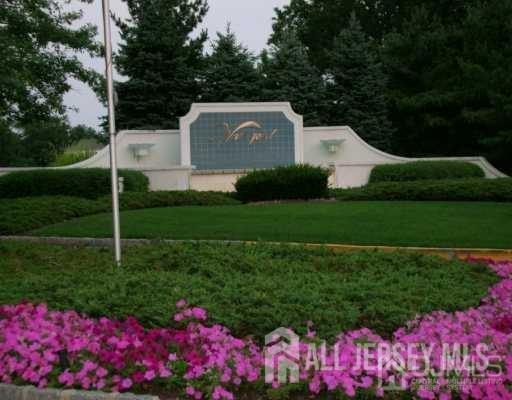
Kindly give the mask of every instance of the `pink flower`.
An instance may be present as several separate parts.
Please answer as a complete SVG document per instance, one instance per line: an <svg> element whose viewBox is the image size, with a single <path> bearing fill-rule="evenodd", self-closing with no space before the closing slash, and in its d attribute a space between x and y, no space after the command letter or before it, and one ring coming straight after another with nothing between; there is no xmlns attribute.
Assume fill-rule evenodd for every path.
<svg viewBox="0 0 512 400"><path fill-rule="evenodd" d="M145 372L144 376L145 380L150 381L156 378L156 374L153 370L149 370Z"/></svg>
<svg viewBox="0 0 512 400"><path fill-rule="evenodd" d="M66 371L61 374L60 374L58 379L59 383L60 383L65 386L73 386L74 382L74 379L73 374L68 371Z"/></svg>
<svg viewBox="0 0 512 400"><path fill-rule="evenodd" d="M186 300L182 299L180 300L176 303L176 307L179 308L183 308L187 306L187 304Z"/></svg>
<svg viewBox="0 0 512 400"><path fill-rule="evenodd" d="M130 389L132 387L133 383L131 379L130 378L126 378L121 381L121 383L120 388L124 390Z"/></svg>
<svg viewBox="0 0 512 400"><path fill-rule="evenodd" d="M192 315L195 319L200 320L206 320L207 318L207 314L205 310L201 308L196 307L192 309Z"/></svg>

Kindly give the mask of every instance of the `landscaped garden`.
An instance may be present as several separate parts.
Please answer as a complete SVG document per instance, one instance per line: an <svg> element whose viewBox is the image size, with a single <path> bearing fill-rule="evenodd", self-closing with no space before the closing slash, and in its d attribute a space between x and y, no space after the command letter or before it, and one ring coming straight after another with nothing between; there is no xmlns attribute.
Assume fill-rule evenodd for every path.
<svg viewBox="0 0 512 400"><path fill-rule="evenodd" d="M512 211L512 178L490 180L477 177L481 170L465 163L420 163L377 168L368 186L351 189L327 189L328 173L320 168L298 166L255 172L237 181L236 193L202 192L147 192L148 180L140 173L124 171L126 192L120 195L122 234L124 238L151 238L296 242L435 247L486 248L512 248ZM108 193L108 171L65 170L10 174L0 179L0 196L13 198L0 198L0 234L25 234L45 236L86 237L111 237L110 197ZM314 201L306 202L297 200L309 199Z"/></svg>
<svg viewBox="0 0 512 400"><path fill-rule="evenodd" d="M125 238L198 239L194 242L163 243L125 248L122 269L114 265L110 249L51 245L14 241L0 241L0 315L0 381L50 387L128 391L159 394L163 399L186 398L200 399L267 398L271 399L347 397L401 399L507 399L511 397L512 344L512 263L451 261L415 253L374 251L346 253L264 242L293 242L445 247L512 248L512 179L488 180L472 176L476 169L457 164L449 177L446 170L421 164L378 172L364 188L327 190L327 171L306 166L255 172L237 182L237 193L199 192L147 192L147 180L136 173L125 174L128 184L120 198L122 233ZM70 170L64 173L20 174L0 180L0 192L12 195L0 200L0 233L39 236L111 237L110 198L107 193L108 174L96 169L90 175ZM286 385L265 384L265 336L281 326L300 334L300 382ZM486 345L484 357L499 360L500 380L494 380L490 365L452 371L457 382L477 375L487 381L470 382L454 389L448 380L439 379L434 388L423 382L442 369L443 345L465 344L472 359L481 356L482 344ZM433 347L427 358L433 369L420 372L394 368L392 363L375 369L357 366L362 348L377 356L376 346L400 347L402 356L415 344ZM319 369L308 361L313 344L320 347L323 339L333 349L324 354L327 364L341 364L342 370ZM405 391L384 391L383 387L399 381ZM224 243L208 243L201 240L228 241ZM232 241L260 242L246 245ZM425 354L416 347L416 355Z"/></svg>
<svg viewBox="0 0 512 400"><path fill-rule="evenodd" d="M422 1L390 0L276 0L254 1L190 0L4 0L0 2L0 300L0 400L466 400L512 400L512 0Z"/></svg>
<svg viewBox="0 0 512 400"><path fill-rule="evenodd" d="M377 395L392 399L409 397L413 393L426 400L438 395L445 399L452 398L450 386L442 383L435 389L425 389L406 378L408 392L381 392L374 372L363 369L341 372L304 369L299 384L272 387L263 384L263 336L279 326L291 327L310 341L322 338L341 349L341 365L351 369L356 362L357 347L363 343L467 343L473 356L478 343L490 343L489 355L501 357L506 374L510 371L512 359L508 345L512 331L510 318L512 285L512 263L492 264L493 268L504 280L483 264L449 261L415 254L367 252L344 254L268 245L224 245L190 244L135 247L127 250L123 269L115 268L108 250L6 242L0 244L0 303L21 305L0 307L0 329L4 338L0 343L0 376L4 382L31 383L40 387L53 386L159 393L165 396L183 394L190 398L229 399L247 394L254 398L300 398L303 394L353 396L364 399ZM508 379L498 384L468 385L464 390L476 399L509 398ZM386 381L404 373L391 370L385 373ZM430 357L435 366L440 355L437 351ZM336 354L328 353L327 358L332 361ZM497 392L503 397L490 397Z"/></svg>

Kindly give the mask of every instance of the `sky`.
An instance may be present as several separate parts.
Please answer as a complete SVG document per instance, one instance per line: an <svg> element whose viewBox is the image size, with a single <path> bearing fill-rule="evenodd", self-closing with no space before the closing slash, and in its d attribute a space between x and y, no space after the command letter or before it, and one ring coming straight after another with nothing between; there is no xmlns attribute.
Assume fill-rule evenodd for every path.
<svg viewBox="0 0 512 400"><path fill-rule="evenodd" d="M274 8L289 4L290 0L209 0L209 11L200 29L207 29L209 34L209 42L215 38L218 31L224 31L228 23L239 40L254 53L258 53L265 47L272 30L272 19L274 15ZM83 124L94 127L98 127L100 117L106 114L105 108L101 105L92 91L85 85L76 81L71 81L72 89L65 97L65 105L78 110L69 112L69 119L72 125ZM95 24L98 28L99 39L103 38L101 0L96 0L91 4L82 6L84 14L83 22ZM93 68L99 72L104 73L104 59L97 58L93 59L87 56L79 56L85 65ZM110 0L111 10L118 16L125 18L129 16L126 6L121 0ZM114 52L120 39L116 26L112 23L112 36ZM116 74L116 79L123 79L123 78Z"/></svg>

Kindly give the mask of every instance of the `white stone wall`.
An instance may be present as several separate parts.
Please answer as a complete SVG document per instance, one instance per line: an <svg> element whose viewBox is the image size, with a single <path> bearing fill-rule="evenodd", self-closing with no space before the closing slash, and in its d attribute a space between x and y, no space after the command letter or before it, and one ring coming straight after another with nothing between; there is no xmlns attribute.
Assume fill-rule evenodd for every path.
<svg viewBox="0 0 512 400"><path fill-rule="evenodd" d="M118 167L122 169L130 169L143 172L150 180L150 190L187 190L190 186L190 175L193 168L181 166L180 151L180 137L178 129L170 131L121 131L117 136L117 145ZM49 169L86 168L109 168L110 164L108 145L91 158L73 165ZM138 158L134 156L133 149L129 145L142 145L140 144L152 145L147 156ZM45 168L0 168L0 176L13 171L43 169Z"/></svg>
<svg viewBox="0 0 512 400"><path fill-rule="evenodd" d="M360 138L350 127L344 126L337 127L324 127L304 128L304 134L305 162L316 165L335 168L335 187L347 188L367 185L372 169L377 165L403 163L422 160L454 160L471 162L481 167L487 178L496 178L507 176L495 168L484 157L451 157L411 158L401 157L386 153L371 146ZM339 150L336 154L329 154L321 140L342 140Z"/></svg>
<svg viewBox="0 0 512 400"><path fill-rule="evenodd" d="M235 190L234 185L238 178L244 175L243 173L232 173L212 174L192 173L190 180L190 189L194 190L203 191L215 191L232 192Z"/></svg>
<svg viewBox="0 0 512 400"><path fill-rule="evenodd" d="M233 191L235 182L244 172L240 171L208 172L194 171L193 166L189 166L191 154L185 155L190 149L190 144L182 143L182 139L187 137L187 127L201 112L236 111L258 111L281 110L296 124L296 159L314 165L328 167L333 171L330 181L331 186L344 188L362 186L366 184L374 166L382 164L411 162L419 159L395 156L381 151L364 142L351 128L346 126L302 128L302 118L294 113L289 103L244 103L240 104L201 104L192 106L191 112L180 120L186 135L177 130L159 131L123 131L117 135L118 168L138 170L146 174L150 181L150 190L184 190L188 189L201 190ZM496 178L506 176L481 157L476 156L453 158L425 158L421 160L456 160L472 162L483 169L487 178ZM107 146L91 158L80 163L62 168L109 168L109 150ZM132 145L152 145L147 155L139 158L134 156ZM339 151L330 153L322 141L335 140L340 142ZM0 175L16 170L35 169L33 168L2 168Z"/></svg>

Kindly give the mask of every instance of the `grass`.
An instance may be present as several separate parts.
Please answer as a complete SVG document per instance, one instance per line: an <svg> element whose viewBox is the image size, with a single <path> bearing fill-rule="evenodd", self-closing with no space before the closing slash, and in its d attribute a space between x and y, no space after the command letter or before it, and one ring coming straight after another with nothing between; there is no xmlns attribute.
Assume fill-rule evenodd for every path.
<svg viewBox="0 0 512 400"><path fill-rule="evenodd" d="M217 239L279 241L290 242L341 243L345 244L487 248L512 248L512 203L446 202L393 202L296 203L272 205L247 205L212 207L188 207L151 209L122 212L121 219L123 236L127 238ZM34 234L48 236L111 237L111 218L109 214L101 214L69 221L37 230Z"/></svg>
<svg viewBox="0 0 512 400"><path fill-rule="evenodd" d="M147 246L125 249L123 269L113 268L110 250L83 248L67 248L59 246L0 242L0 304L13 304L25 300L38 303L44 302L54 309L73 309L94 316L137 317L147 326L168 326L177 300L185 298L193 304L207 308L213 322L222 323L241 336L251 334L261 341L265 334L281 326L292 327L303 335L308 320L313 320L320 337L332 340L339 332L365 326L387 335L417 314L441 309L451 311L476 306L497 278L486 267L415 254L368 252L336 254L324 249L308 250L295 246L183 244Z"/></svg>

